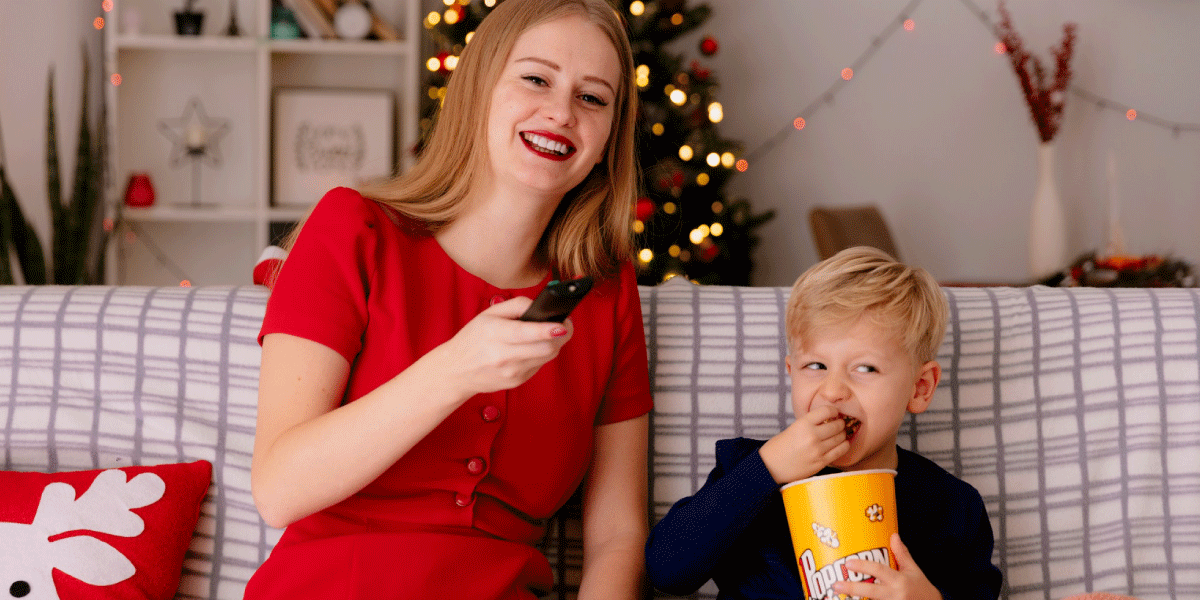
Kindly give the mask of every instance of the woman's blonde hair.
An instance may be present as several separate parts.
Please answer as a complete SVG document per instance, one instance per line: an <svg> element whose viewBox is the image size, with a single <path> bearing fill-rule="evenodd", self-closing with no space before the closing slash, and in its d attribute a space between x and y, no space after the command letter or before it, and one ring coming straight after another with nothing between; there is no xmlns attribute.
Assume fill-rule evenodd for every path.
<svg viewBox="0 0 1200 600"><path fill-rule="evenodd" d="M881 326L894 328L903 346L913 357L918 365L935 359L945 332L949 312L945 296L936 280L924 269L911 267L895 260L883 251L868 247L854 247L846 249L814 266L799 277L792 287L786 309L785 321L789 352L796 350L803 339L817 328L848 322L865 315Z"/></svg>
<svg viewBox="0 0 1200 600"><path fill-rule="evenodd" d="M529 28L566 16L581 15L597 26L609 39L616 50L622 67L616 93L613 121L605 156L582 182L564 196L539 243L536 257L566 276L613 274L633 253L632 214L637 195L638 175L634 152L637 92L633 82L633 53L620 15L606 0L503 0L483 21L464 51L448 85L445 99L427 146L411 171L361 190L363 195L391 207L437 231L457 219L478 174L488 169L487 116L491 95L517 39Z"/></svg>

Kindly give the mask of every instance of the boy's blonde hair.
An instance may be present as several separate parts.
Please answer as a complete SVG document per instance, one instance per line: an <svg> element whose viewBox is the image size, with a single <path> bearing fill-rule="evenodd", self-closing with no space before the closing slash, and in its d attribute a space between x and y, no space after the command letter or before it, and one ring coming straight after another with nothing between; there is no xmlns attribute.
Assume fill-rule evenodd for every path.
<svg viewBox="0 0 1200 600"><path fill-rule="evenodd" d="M945 296L936 280L924 269L912 267L897 261L880 249L861 246L846 249L814 266L799 277L792 287L786 308L785 321L789 352L795 351L802 340L816 328L843 323L867 314L883 327L893 327L906 351L912 355L918 366L935 359L945 331L949 312Z"/></svg>

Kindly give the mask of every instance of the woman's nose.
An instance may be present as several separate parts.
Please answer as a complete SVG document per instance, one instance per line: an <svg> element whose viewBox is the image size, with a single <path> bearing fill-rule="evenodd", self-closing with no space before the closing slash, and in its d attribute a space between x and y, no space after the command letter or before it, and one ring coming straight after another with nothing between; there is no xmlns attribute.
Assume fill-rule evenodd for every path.
<svg viewBox="0 0 1200 600"><path fill-rule="evenodd" d="M574 108L571 95L566 93L553 93L547 99L543 109L546 116L558 124L565 127L573 126L575 117L574 112Z"/></svg>

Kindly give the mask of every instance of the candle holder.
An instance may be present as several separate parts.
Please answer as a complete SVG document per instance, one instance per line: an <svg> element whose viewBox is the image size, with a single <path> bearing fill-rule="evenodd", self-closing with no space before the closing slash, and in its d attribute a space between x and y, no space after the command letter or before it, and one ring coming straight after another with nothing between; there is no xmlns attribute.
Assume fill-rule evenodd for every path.
<svg viewBox="0 0 1200 600"><path fill-rule="evenodd" d="M194 97L188 102L180 118L159 120L158 130L173 143L169 163L172 168L179 167L186 160L190 162L192 167L191 185L192 189L192 207L205 206L201 199L201 187L202 162L207 162L211 168L220 168L221 160L218 143L229 130L228 120L210 118L199 99Z"/></svg>

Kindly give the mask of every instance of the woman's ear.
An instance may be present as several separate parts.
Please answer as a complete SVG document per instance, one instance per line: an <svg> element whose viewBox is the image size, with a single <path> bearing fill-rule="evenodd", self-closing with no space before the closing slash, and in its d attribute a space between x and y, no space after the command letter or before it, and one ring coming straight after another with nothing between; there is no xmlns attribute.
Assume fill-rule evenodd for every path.
<svg viewBox="0 0 1200 600"><path fill-rule="evenodd" d="M927 409L932 399L934 391L939 383L941 375L940 365L935 361L928 361L919 368L914 386L913 395L908 402L907 411L913 414L920 414Z"/></svg>

